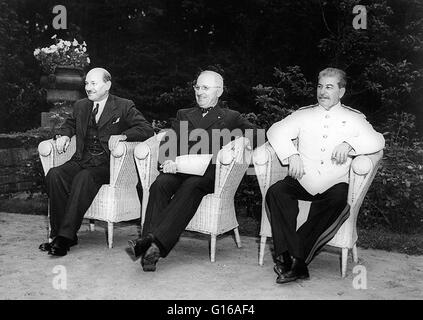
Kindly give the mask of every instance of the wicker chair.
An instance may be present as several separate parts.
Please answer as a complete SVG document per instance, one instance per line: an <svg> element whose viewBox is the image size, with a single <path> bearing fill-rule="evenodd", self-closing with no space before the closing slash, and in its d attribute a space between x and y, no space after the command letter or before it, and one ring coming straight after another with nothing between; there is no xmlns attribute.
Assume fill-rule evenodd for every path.
<svg viewBox="0 0 423 320"><path fill-rule="evenodd" d="M141 207L136 188L138 181L133 155L134 147L140 142L120 142L111 154L110 167L110 183L102 185L93 202L85 214L84 218L90 219L90 230L94 232L94 219L108 222L107 234L108 245L111 249L113 245L113 223L140 218ZM51 139L43 141L39 144L38 149L45 175L47 175L50 168L56 167L70 160L76 149L76 139L73 137L66 152L61 154L57 152L55 141ZM47 213L50 214L50 208Z"/></svg>
<svg viewBox="0 0 423 320"><path fill-rule="evenodd" d="M358 260L357 248L356 244L357 238L357 230L356 225L358 213L361 205L375 175L383 155L383 150L373 154L356 156L352 162L350 170L350 177L348 195L348 203L350 206L350 215L340 228L334 237L327 245L342 248L341 271L342 277L346 276L348 254L350 248L352 251L353 260L356 264ZM271 237L271 227L266 213L265 198L266 193L269 187L287 175L287 166L282 166L275 152L268 142L260 147L256 149L253 155L253 162L263 199L262 206L262 213L260 233L261 239L260 243L259 264L263 265L266 241L267 237ZM297 220L297 229L306 221L311 202L307 201L299 201L299 214Z"/></svg>
<svg viewBox="0 0 423 320"><path fill-rule="evenodd" d="M226 145L219 151L216 161L216 176L214 193L204 196L194 216L186 228L186 230L199 232L211 235L210 252L210 258L213 263L215 260L216 240L216 236L234 229L236 243L239 248L241 244L234 205L234 195L250 163L252 154L251 148L247 139L243 137L239 137ZM166 132L161 132L156 136L149 139L138 145L135 150L135 159L143 189L143 199L141 224L144 225L145 214L149 193L149 188L159 174L157 168L160 140Z"/></svg>

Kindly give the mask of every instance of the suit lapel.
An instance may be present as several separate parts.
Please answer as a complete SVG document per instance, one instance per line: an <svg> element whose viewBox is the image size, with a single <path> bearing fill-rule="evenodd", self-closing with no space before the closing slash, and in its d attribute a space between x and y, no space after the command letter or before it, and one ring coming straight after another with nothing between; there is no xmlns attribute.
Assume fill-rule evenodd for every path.
<svg viewBox="0 0 423 320"><path fill-rule="evenodd" d="M107 100L103 111L99 119L98 124L98 129L99 129L107 123L111 118L114 114L114 110L116 109L116 106L114 102L114 96L110 94Z"/></svg>
<svg viewBox="0 0 423 320"><path fill-rule="evenodd" d="M207 115L203 117L200 122L200 127L206 130L216 122L224 118L224 111L219 107L221 106L217 105L215 107L206 114Z"/></svg>
<svg viewBox="0 0 423 320"><path fill-rule="evenodd" d="M84 108L82 108L82 112L83 114L81 118L82 124L81 129L82 127L82 137L85 138L86 133L88 126L89 121L91 116L92 110L93 102L87 99L87 100L86 104Z"/></svg>
<svg viewBox="0 0 423 320"><path fill-rule="evenodd" d="M186 116L191 123L193 124L194 128L196 128L200 127L200 123L202 119L202 114L199 108L197 107L195 107L190 110L190 111L186 113Z"/></svg>

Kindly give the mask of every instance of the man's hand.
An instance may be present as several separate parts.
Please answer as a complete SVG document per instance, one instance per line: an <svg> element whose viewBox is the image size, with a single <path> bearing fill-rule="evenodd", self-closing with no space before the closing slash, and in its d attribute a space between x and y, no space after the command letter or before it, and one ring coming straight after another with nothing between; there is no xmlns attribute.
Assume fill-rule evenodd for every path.
<svg viewBox="0 0 423 320"><path fill-rule="evenodd" d="M114 149L120 141L124 141L128 138L127 137L126 135L111 135L108 142L108 146L110 151L113 151Z"/></svg>
<svg viewBox="0 0 423 320"><path fill-rule="evenodd" d="M163 173L167 173L176 174L177 170L177 166L176 162L175 162L171 160L167 160L160 166L163 170Z"/></svg>
<svg viewBox="0 0 423 320"><path fill-rule="evenodd" d="M339 165L340 164L344 164L347 160L349 152L353 149L347 142L342 142L342 143L335 147L332 153L332 161Z"/></svg>
<svg viewBox="0 0 423 320"><path fill-rule="evenodd" d="M66 151L68 147L70 142L70 138L67 136L59 136L61 137L57 137L56 142L56 147L59 154L66 152Z"/></svg>
<svg viewBox="0 0 423 320"><path fill-rule="evenodd" d="M288 159L289 164L288 171L288 175L298 180L302 178L305 173L304 166L303 162L301 158L298 154L293 154L295 155L291 155Z"/></svg>

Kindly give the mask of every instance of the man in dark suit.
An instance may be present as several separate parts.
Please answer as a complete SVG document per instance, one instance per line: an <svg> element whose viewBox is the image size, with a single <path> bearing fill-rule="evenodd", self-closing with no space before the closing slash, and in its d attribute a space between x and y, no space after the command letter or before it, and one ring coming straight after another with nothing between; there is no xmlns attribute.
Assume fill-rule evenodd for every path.
<svg viewBox="0 0 423 320"><path fill-rule="evenodd" d="M47 192L50 199L50 222L51 230L50 237L54 241L41 244L39 249L53 256L65 256L71 247L77 243L77 232L81 225L85 213L90 206L102 184L107 184L110 178L110 153L120 141L143 141L154 135L153 127L136 108L132 101L109 94L111 83L111 74L103 68L94 68L88 72L85 82L85 88L88 98L77 101L74 105L72 115L68 118L55 136L56 144L59 153L65 152L72 137L76 136L76 151L71 160L60 166L50 169L46 177Z"/></svg>
<svg viewBox="0 0 423 320"><path fill-rule="evenodd" d="M203 197L214 191L215 171L214 160L209 164L203 176L185 174L177 172L177 165L174 159L168 159L161 165L162 171L151 186L148 204L146 210L145 220L141 238L128 241L136 258L142 256L141 263L144 271L155 271L157 262L160 257L165 257L177 242L180 236L194 215ZM172 128L177 137L177 155L195 153L205 153L205 150L192 151L194 145L201 143L200 139L209 138L202 146L210 146L207 153L215 156L223 145L221 139L213 138L214 134L225 129L233 132L237 131L242 135L247 128L254 132L255 126L242 117L239 112L226 108L222 108L218 101L223 92L223 79L220 74L212 71L203 71L199 76L194 87L197 106L192 108L178 110L176 120L172 124ZM202 133L197 136L198 139L183 139L183 136L188 137L195 130Z"/></svg>

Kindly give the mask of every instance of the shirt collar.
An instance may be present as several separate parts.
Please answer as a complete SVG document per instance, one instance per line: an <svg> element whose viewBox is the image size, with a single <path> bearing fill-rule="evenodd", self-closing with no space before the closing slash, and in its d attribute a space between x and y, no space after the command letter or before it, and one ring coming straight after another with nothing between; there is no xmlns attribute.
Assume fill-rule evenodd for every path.
<svg viewBox="0 0 423 320"><path fill-rule="evenodd" d="M330 112L339 110L341 107L341 102L339 101L336 105L332 106L329 110L325 109L324 107L319 104L319 107L325 111Z"/></svg>
<svg viewBox="0 0 423 320"><path fill-rule="evenodd" d="M106 103L109 96L106 96L105 98L99 101L93 101L93 109L95 108L96 104L99 104L99 109L103 109Z"/></svg>

